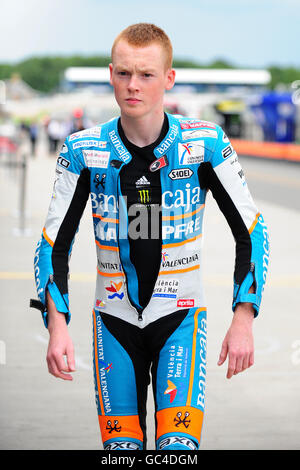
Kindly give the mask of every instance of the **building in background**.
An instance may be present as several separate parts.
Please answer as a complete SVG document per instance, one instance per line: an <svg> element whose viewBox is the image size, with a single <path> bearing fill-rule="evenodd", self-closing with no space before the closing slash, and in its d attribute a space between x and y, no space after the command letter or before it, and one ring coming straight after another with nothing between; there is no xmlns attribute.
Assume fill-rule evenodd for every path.
<svg viewBox="0 0 300 470"><path fill-rule="evenodd" d="M176 71L176 80L174 88L169 93L227 93L239 91L241 94L256 93L265 89L271 81L271 75L267 70L241 69L212 69L190 68L177 68ZM65 92L88 88L97 91L106 92L111 92L112 88L109 82L110 77L108 67L70 67L65 70L61 83L61 90Z"/></svg>

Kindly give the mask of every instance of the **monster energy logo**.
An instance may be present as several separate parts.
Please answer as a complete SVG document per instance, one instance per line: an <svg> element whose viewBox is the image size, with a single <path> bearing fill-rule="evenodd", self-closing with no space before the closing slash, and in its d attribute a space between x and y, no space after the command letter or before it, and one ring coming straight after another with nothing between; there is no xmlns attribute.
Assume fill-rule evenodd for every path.
<svg viewBox="0 0 300 470"><path fill-rule="evenodd" d="M148 189L144 189L142 190L138 190L138 192L140 196L140 202L144 204L145 204L150 202L149 191Z"/></svg>

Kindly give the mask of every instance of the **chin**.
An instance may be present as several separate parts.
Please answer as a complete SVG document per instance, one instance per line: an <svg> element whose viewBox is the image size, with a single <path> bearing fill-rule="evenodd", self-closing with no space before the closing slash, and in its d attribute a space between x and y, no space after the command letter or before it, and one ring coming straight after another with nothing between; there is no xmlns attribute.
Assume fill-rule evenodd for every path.
<svg viewBox="0 0 300 470"><path fill-rule="evenodd" d="M138 106L136 107L126 105L121 107L120 107L123 114L124 114L130 117L140 117L146 114L146 110Z"/></svg>

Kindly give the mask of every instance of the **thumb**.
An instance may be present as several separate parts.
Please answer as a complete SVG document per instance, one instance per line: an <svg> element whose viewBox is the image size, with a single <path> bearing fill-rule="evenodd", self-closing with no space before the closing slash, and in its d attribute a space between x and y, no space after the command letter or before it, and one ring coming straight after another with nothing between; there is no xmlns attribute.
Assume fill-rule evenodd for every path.
<svg viewBox="0 0 300 470"><path fill-rule="evenodd" d="M222 344L222 346L221 351L219 356L218 365L222 365L226 359L228 351L228 347L227 342L224 341Z"/></svg>

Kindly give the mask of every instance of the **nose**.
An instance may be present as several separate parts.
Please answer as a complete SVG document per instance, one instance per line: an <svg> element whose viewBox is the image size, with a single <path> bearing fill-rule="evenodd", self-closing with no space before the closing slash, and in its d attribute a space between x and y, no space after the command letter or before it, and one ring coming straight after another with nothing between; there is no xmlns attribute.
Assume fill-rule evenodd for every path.
<svg viewBox="0 0 300 470"><path fill-rule="evenodd" d="M137 91L139 89L137 77L135 74L132 74L128 83L128 90L131 91Z"/></svg>

